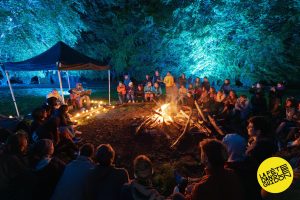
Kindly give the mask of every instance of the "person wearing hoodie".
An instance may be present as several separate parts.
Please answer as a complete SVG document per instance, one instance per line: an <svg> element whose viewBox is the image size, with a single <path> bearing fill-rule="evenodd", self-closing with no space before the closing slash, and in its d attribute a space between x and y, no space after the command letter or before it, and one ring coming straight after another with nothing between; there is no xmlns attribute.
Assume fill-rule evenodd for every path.
<svg viewBox="0 0 300 200"><path fill-rule="evenodd" d="M96 154L96 158L98 165L93 169L90 172L84 186L84 200L100 200L104 199L111 200L119 200L121 191L123 184L128 183L129 179L127 170L120 168L116 168L113 164L115 156L115 152L113 148L112 148L110 144L101 144L97 149Z"/></svg>
<svg viewBox="0 0 300 200"><path fill-rule="evenodd" d="M165 198L164 197L160 195L158 191L152 186L152 181L151 181L153 173L153 168L151 160L146 156L144 155L140 155L135 158L134 163L134 177L136 178L129 183L124 185L122 189L121 196L121 200L162 200Z"/></svg>

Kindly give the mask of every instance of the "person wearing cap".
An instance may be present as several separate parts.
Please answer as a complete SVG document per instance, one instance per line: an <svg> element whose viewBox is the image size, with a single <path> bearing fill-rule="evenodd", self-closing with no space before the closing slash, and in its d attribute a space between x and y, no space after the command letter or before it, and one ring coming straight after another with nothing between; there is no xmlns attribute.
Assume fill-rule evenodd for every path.
<svg viewBox="0 0 300 200"><path fill-rule="evenodd" d="M94 169L90 171L84 187L84 198L82 199L89 200L119 200L121 191L123 184L128 183L129 179L127 170L120 168L116 168L113 163L115 158L115 152L113 148L112 148L110 144L101 144L97 149L95 158L96 156L97 165Z"/></svg>
<svg viewBox="0 0 300 200"><path fill-rule="evenodd" d="M124 185L122 189L121 196L121 200L161 200L165 199L152 185L152 181L151 181L153 173L153 168L151 160L146 156L144 155L138 155L134 160L134 177L136 178L129 183Z"/></svg>
<svg viewBox="0 0 300 200"><path fill-rule="evenodd" d="M48 99L52 97L55 97L57 99L57 103L59 104L63 104L63 100L59 93L58 93L57 89L52 89L52 90L48 95L47 93L46 99Z"/></svg>

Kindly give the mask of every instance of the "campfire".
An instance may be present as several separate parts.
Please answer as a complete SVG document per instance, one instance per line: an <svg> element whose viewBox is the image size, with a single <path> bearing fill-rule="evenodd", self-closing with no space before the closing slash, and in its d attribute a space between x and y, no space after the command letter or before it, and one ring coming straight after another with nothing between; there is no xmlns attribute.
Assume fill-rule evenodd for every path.
<svg viewBox="0 0 300 200"><path fill-rule="evenodd" d="M213 129L220 134L224 134L220 128L216 124L214 120L211 116L205 116L196 101L195 103L197 110L194 110L188 107L184 106L178 107L174 104L170 103L163 104L161 105L157 103L156 109L150 110L153 112L143 120L136 129L136 134L139 134L147 132L159 132L165 134L167 138L173 140L171 147L175 147L183 137L187 133L191 131L196 129L200 133L206 134L207 136L211 135Z"/></svg>

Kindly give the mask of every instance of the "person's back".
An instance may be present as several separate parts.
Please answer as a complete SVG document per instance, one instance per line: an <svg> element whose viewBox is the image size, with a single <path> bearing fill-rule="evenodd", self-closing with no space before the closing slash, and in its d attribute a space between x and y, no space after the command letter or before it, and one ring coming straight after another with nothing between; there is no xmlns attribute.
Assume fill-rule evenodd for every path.
<svg viewBox="0 0 300 200"><path fill-rule="evenodd" d="M87 188L85 199L106 199L115 200L119 199L120 195L121 187L122 189L123 184L128 182L128 174L126 170L125 169L117 168L113 166L97 166L96 168L92 170L87 181L86 190Z"/></svg>
<svg viewBox="0 0 300 200"><path fill-rule="evenodd" d="M84 199L91 200L99 199L116 200L120 198L121 189L123 185L129 181L128 172L124 169L117 168L112 165L113 161L114 161L115 153L112 147L108 144L104 144L99 146L96 154L96 158L99 164L89 174L84 187Z"/></svg>
<svg viewBox="0 0 300 200"><path fill-rule="evenodd" d="M242 196L242 189L238 178L234 172L228 169L220 168L220 169L208 172L208 174L203 177L200 181L200 182L195 185L192 195L192 200L198 200L202 199L209 200L239 200L243 199Z"/></svg>
<svg viewBox="0 0 300 200"><path fill-rule="evenodd" d="M37 141L34 145L31 150L31 165L36 180L34 184L34 189L32 192L32 199L36 200L45 199L50 199L57 183L59 180L64 170L65 164L60 160L54 157L52 157L54 152L54 148L52 140L47 139L43 139Z"/></svg>
<svg viewBox="0 0 300 200"><path fill-rule="evenodd" d="M31 199L31 195L30 193L32 189L30 183L34 182L34 178L30 174L28 163L25 154L27 150L27 140L26 133L18 132L9 136L5 145L2 152L1 150L0 153L0 200L13 199Z"/></svg>
<svg viewBox="0 0 300 200"><path fill-rule="evenodd" d="M84 184L89 173L94 167L94 164L90 158L94 153L94 149L93 145L89 144L86 144L81 147L80 152L80 156L75 160L71 162L66 166L63 174L60 180L57 185L54 193L52 197L52 200L63 200L67 199L78 200L83 199L83 192Z"/></svg>
<svg viewBox="0 0 300 200"><path fill-rule="evenodd" d="M130 182L129 184L125 184L122 188L121 196L121 200L162 200L165 198L164 197L160 195L158 191L152 186L152 181L153 169L151 160L146 156L144 155L140 155L135 158L134 163L134 169L135 179Z"/></svg>
<svg viewBox="0 0 300 200"><path fill-rule="evenodd" d="M242 188L241 183L234 171L224 168L224 165L227 159L227 150L223 143L215 139L206 139L200 142L199 146L201 154L201 162L205 165L205 169L206 175L202 177L198 183L195 186L191 195L191 200L198 200L202 199L209 200L244 200L244 188Z"/></svg>

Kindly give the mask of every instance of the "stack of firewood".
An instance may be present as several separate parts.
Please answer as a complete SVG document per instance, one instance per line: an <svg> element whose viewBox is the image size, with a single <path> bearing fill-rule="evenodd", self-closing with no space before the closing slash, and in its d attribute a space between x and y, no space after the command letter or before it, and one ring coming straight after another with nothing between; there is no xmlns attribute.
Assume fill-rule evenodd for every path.
<svg viewBox="0 0 300 200"><path fill-rule="evenodd" d="M180 110L174 109L174 106L170 103L159 105L157 109L153 110L151 115L146 117L136 128L135 134L139 134L152 130L163 132L168 138L174 138L174 141L171 146L173 148L181 141L185 134L192 130L198 129L198 132L202 133L208 136L208 137L212 135L213 130L219 134L224 135L223 131L219 127L216 123L213 117L204 114L196 101L195 102L196 111L186 106L182 106Z"/></svg>

